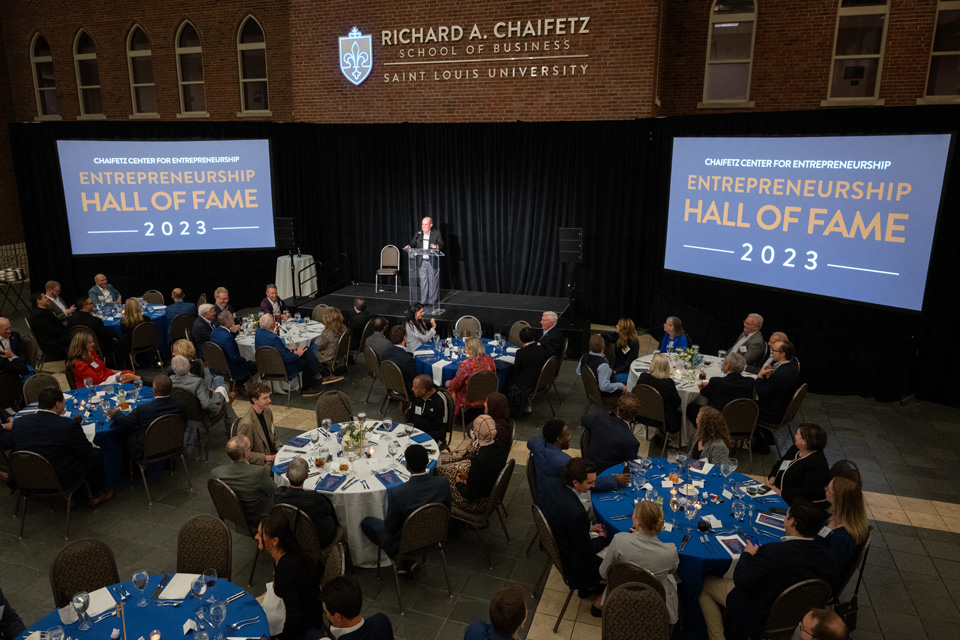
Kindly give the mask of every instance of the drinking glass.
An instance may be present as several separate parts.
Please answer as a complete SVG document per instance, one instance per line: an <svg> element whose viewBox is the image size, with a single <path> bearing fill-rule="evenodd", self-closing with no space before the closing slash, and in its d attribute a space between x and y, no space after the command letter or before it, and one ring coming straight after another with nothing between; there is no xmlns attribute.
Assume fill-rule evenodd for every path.
<svg viewBox="0 0 960 640"><path fill-rule="evenodd" d="M309 438L313 446L312 447L313 450L316 450L318 446L319 440L320 435L319 430L315 429L309 433Z"/></svg>
<svg viewBox="0 0 960 640"><path fill-rule="evenodd" d="M695 352L699 352L700 348L699 345L695 344L693 345L691 345L691 347Z"/></svg>
<svg viewBox="0 0 960 640"><path fill-rule="evenodd" d="M687 519L687 525L685 528L686 533L691 533L695 530L694 519L697 517L698 511L695 501L689 500L683 507L684 514Z"/></svg>
<svg viewBox="0 0 960 640"><path fill-rule="evenodd" d="M301 322L302 318L302 316L300 312L298 312L294 314L294 318L297 323Z"/></svg>
<svg viewBox="0 0 960 640"><path fill-rule="evenodd" d="M64 630L60 625L49 628L46 632L46 636L47 640L64 640Z"/></svg>
<svg viewBox="0 0 960 640"><path fill-rule="evenodd" d="M212 591L212 589L216 583L217 579L217 573L215 569L211 568L204 571L203 575L203 579L208 590L208 591ZM213 604L216 600L215 596L211 593L206 602Z"/></svg>
<svg viewBox="0 0 960 640"><path fill-rule="evenodd" d="M682 474L685 470L685 465L687 461L688 457L686 453L679 449L676 454L676 461Z"/></svg>
<svg viewBox="0 0 960 640"><path fill-rule="evenodd" d="M213 640L224 640L224 636L220 627L224 621L226 616L226 605L220 602L211 606L208 614L210 620L216 627L217 632Z"/></svg>
<svg viewBox="0 0 960 640"><path fill-rule="evenodd" d="M328 433L330 432L330 428L332 427L332 420L327 418L328 419L323 419L321 423L321 427Z"/></svg>
<svg viewBox="0 0 960 640"><path fill-rule="evenodd" d="M732 512L734 517L737 522L744 516L746 508L745 503L741 500L737 499L732 502Z"/></svg>
<svg viewBox="0 0 960 640"><path fill-rule="evenodd" d="M77 630L84 631L91 629L92 623L86 613L90 603L90 597L88 592L80 592L73 596L71 603L76 611L80 620L80 624Z"/></svg>
<svg viewBox="0 0 960 640"><path fill-rule="evenodd" d="M139 607L145 607L149 604L144 595L144 590L147 585L149 574L144 570L138 570L133 575L133 579L132 579L134 587L140 592L141 598L137 605Z"/></svg>
<svg viewBox="0 0 960 640"><path fill-rule="evenodd" d="M719 350L718 353L718 357L721 361L725 358L727 354L727 350Z"/></svg>
<svg viewBox="0 0 960 640"><path fill-rule="evenodd" d="M452 332L452 333L454 340L457 340L459 337L459 332L457 329L453 329Z"/></svg>
<svg viewBox="0 0 960 640"><path fill-rule="evenodd" d="M732 457L731 457L727 459L727 464L729 464L731 469L731 473L732 473L737 470L738 463L737 459Z"/></svg>
<svg viewBox="0 0 960 640"><path fill-rule="evenodd" d="M731 466L729 459L721 463L721 472L725 479L725 483L729 485L729 477L733 471L735 465Z"/></svg>
<svg viewBox="0 0 960 640"><path fill-rule="evenodd" d="M83 379L83 383L86 389L88 390L92 388L93 384L93 379L89 377L87 377Z"/></svg>
<svg viewBox="0 0 960 640"><path fill-rule="evenodd" d="M476 337L479 339L483 338L482 337L482 329L478 328L476 332Z"/></svg>
<svg viewBox="0 0 960 640"><path fill-rule="evenodd" d="M645 472L649 471L652 467L654 461L649 457L644 457L641 461L641 466Z"/></svg>
<svg viewBox="0 0 960 640"><path fill-rule="evenodd" d="M134 394L135 400L139 400L140 396L141 389L143 385L143 381L139 379L133 381L134 390Z"/></svg>
<svg viewBox="0 0 960 640"><path fill-rule="evenodd" d="M657 493L655 489L652 487L646 490L645 497L646 500L652 502L656 502L658 497Z"/></svg>
<svg viewBox="0 0 960 640"><path fill-rule="evenodd" d="M670 447L667 453L667 458L668 464L676 464L677 460L676 456L677 452L676 448Z"/></svg>
<svg viewBox="0 0 960 640"><path fill-rule="evenodd" d="M497 332L494 335L494 340L498 347L498 348L502 349L501 340L502 342L503 337L501 333Z"/></svg>
<svg viewBox="0 0 960 640"><path fill-rule="evenodd" d="M191 584L191 591L193 598L198 599L202 599L202 594L204 587L204 581L202 577L197 577Z"/></svg>

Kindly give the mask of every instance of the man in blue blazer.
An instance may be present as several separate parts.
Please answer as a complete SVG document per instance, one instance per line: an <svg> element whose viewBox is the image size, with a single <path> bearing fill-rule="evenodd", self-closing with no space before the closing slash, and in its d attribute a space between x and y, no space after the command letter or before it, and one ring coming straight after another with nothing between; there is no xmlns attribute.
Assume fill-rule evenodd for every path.
<svg viewBox="0 0 960 640"><path fill-rule="evenodd" d="M637 458L639 443L630 426L640 410L640 401L631 393L624 393L618 400L615 412L608 413L595 406L581 418L581 426L592 434L589 452L580 453L595 463L598 469L605 469Z"/></svg>
<svg viewBox="0 0 960 640"><path fill-rule="evenodd" d="M184 404L171 398L170 393L173 387L171 378L165 374L158 374L154 379L152 385L154 400L137 406L129 413L125 415L118 407L109 412L113 422L112 428L129 430L128 445L132 457L139 458L143 452L144 437L147 427L158 417L171 414L181 417L186 425L187 421L187 412Z"/></svg>
<svg viewBox="0 0 960 640"><path fill-rule="evenodd" d="M238 385L238 389L242 389L242 385L248 381L257 371L256 364L241 355L236 339L237 326L234 321L233 313L229 310L224 310L217 316L218 324L210 334L210 342L216 344L223 350L228 364L230 375Z"/></svg>
<svg viewBox="0 0 960 640"><path fill-rule="evenodd" d="M315 355L309 348L302 346L295 349L291 349L285 345L282 339L274 333L275 323L274 317L270 314L266 314L260 318L260 325L255 334L255 348L259 349L265 346L273 348L279 352L285 365L287 379L291 380L297 377L298 372L303 372L303 381L300 392L304 396L312 396L319 395L321 385L342 380L342 376L332 376L326 366L319 362Z"/></svg>
<svg viewBox="0 0 960 640"><path fill-rule="evenodd" d="M321 594L322 605L331 626L331 635L338 640L394 640L393 630L389 618L380 612L364 619L361 614L363 601L361 588L355 579L349 576L342 576L331 579L323 588Z"/></svg>
<svg viewBox="0 0 960 640"><path fill-rule="evenodd" d="M552 419L545 424L542 431L542 435L538 435L527 442L527 448L532 453L539 483L548 478L560 479L564 469L572 458L564 451L570 447L571 436L568 427L562 420ZM611 491L630 483L630 474L619 474L597 478L593 488L597 491Z"/></svg>
<svg viewBox="0 0 960 640"><path fill-rule="evenodd" d="M195 304L184 300L184 292L179 288L174 288L170 294L174 302L166 307L165 312L168 322L168 337L172 344L172 331L173 321L178 315L185 314L197 315L198 312ZM184 336L177 336L178 340Z"/></svg>
<svg viewBox="0 0 960 640"><path fill-rule="evenodd" d="M66 410L63 395L59 388L50 386L41 391L38 397L38 412L16 418L11 429L0 442L5 447L9 447L14 451L29 451L41 455L50 462L62 486L67 488L86 478L90 490L90 499L95 506L113 497L113 490L104 491L106 482L101 451L93 446L84 433L78 420L60 415Z"/></svg>
<svg viewBox="0 0 960 640"><path fill-rule="evenodd" d="M430 474L427 470L429 457L426 449L417 443L408 447L405 452L406 466L412 476L407 482L390 490L388 494L388 506L385 520L369 516L364 518L361 523L361 529L368 539L392 556L398 553L402 527L408 516L416 509L426 504L437 503L449 505L451 497L449 482L444 478ZM405 564L406 569L413 562Z"/></svg>
<svg viewBox="0 0 960 640"><path fill-rule="evenodd" d="M95 304L103 304L107 303L116 304L122 304L122 300L120 294L112 285L108 283L107 277L103 274L97 274L95 277L95 285L89 289L88 295Z"/></svg>

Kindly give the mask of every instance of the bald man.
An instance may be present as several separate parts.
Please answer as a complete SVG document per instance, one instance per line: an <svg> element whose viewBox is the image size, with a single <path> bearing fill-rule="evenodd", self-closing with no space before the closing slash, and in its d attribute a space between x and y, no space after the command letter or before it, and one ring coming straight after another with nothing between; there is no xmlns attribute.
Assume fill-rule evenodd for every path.
<svg viewBox="0 0 960 640"><path fill-rule="evenodd" d="M418 255L417 260L420 289L420 302L429 312L436 303L438 295L439 279L439 258L433 257L426 259ZM442 251L443 247L443 240L439 230L434 228L433 218L425 216L421 221L420 230L404 248L409 249L432 249Z"/></svg>
<svg viewBox="0 0 960 640"><path fill-rule="evenodd" d="M120 294L112 285L108 283L107 277L103 274L97 274L95 277L95 285L89 289L88 295L95 304L120 304L122 300Z"/></svg>

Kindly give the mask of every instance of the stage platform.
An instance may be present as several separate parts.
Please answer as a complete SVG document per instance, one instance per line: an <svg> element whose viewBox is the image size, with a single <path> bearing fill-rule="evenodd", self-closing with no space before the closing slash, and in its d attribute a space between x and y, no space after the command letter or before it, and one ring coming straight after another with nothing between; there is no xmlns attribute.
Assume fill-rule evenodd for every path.
<svg viewBox="0 0 960 640"><path fill-rule="evenodd" d="M543 311L554 311L561 317L557 325L570 340L569 355L582 353L581 345L586 345L590 324L589 320L573 318L568 312L569 302L566 298L478 292L458 290L441 289L439 300L443 311L440 315L428 316L436 319L441 337L447 337L457 319L465 315L472 315L480 320L485 337L492 337L497 330L506 336L514 321L523 320L538 330ZM403 321L404 316L410 305L408 287L401 287L395 293L391 286L384 291L377 291L373 284L357 283L318 298L288 298L284 301L293 312L299 311L305 315L311 313L317 305L323 304L345 310L352 310L354 298L365 298L369 313L387 317L392 325Z"/></svg>

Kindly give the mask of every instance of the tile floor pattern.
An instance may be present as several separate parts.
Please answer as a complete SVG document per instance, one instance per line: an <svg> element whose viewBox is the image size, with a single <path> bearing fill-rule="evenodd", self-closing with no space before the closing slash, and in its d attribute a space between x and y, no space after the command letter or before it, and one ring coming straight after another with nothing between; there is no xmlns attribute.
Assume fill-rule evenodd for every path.
<svg viewBox="0 0 960 640"><path fill-rule="evenodd" d="M858 640L960 636L960 485L955 482L955 462L960 456L960 410L921 402L900 405L858 398L810 395L802 407L802 419L824 425L831 439L827 451L830 462L845 457L855 460L864 474L870 512L876 530L860 597ZM432 555L419 579L401 584L407 614L400 617L391 569L386 569L378 581L374 570L356 570L355 575L364 588L365 612L384 611L393 622L397 639L460 639L469 621L486 617L489 598L498 587L512 580L532 591L547 560L536 544L528 558L522 554L533 531L524 466L518 466L507 494L509 545L498 525L480 533L492 551L493 569L482 560L475 532L452 530L447 552L447 568L454 596L447 596L438 555ZM150 482L155 504L148 506L138 477L126 482L116 498L94 511L81 506L73 515L72 538L93 537L106 541L115 552L121 576L129 576L137 567L156 573L174 570L177 528L194 514L215 512L205 488L210 469L226 462L224 430L215 430L210 464L188 460L194 490L189 491L182 468ZM14 502L5 490L0 497L0 587L29 625L53 609L47 568L63 543L63 510L33 503L23 541L17 538L19 521L10 516ZM551 573L541 598L530 600L530 615L523 638L536 639L601 638L599 620L589 616L589 601L573 598L556 635L551 632L567 592L555 571ZM312 401L296 397L288 410L278 395L274 410L283 440L315 425ZM558 385L564 400L557 414L574 426L585 408L584 395L573 362L565 362ZM519 421L512 453L520 465L526 463L525 443L551 415L545 401L539 400L532 415ZM255 543L236 533L234 540L234 581L243 584L249 575ZM370 382L355 369L356 384L347 380L339 387L351 396L355 411L377 412L377 403L363 404ZM251 590L258 595L273 575L267 559L260 558ZM762 456L753 462L758 473L772 465L773 456ZM750 472L747 452L739 452L741 471ZM579 443L580 428L573 428L573 444ZM246 410L246 401L236 401L238 413ZM378 398L383 388L377 383L373 395Z"/></svg>

